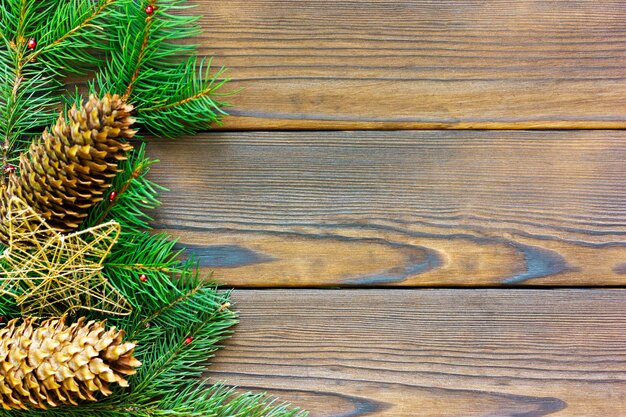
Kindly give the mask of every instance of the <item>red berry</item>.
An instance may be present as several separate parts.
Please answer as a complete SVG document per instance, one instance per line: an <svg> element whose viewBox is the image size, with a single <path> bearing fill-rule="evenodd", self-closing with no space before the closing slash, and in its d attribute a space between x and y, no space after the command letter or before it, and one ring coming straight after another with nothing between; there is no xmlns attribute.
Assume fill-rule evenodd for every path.
<svg viewBox="0 0 626 417"><path fill-rule="evenodd" d="M186 346L187 345L189 344L193 341L193 337L187 337L184 342Z"/></svg>
<svg viewBox="0 0 626 417"><path fill-rule="evenodd" d="M152 5L148 5L145 9L146 14L148 14L150 16L154 13L155 9L156 8Z"/></svg>
<svg viewBox="0 0 626 417"><path fill-rule="evenodd" d="M32 38L28 41L27 46L27 48L31 50L35 49L35 48L37 44L36 40L33 38Z"/></svg>
<svg viewBox="0 0 626 417"><path fill-rule="evenodd" d="M9 164L4 167L4 172L7 173L12 173L16 171L17 167L13 165Z"/></svg>
<svg viewBox="0 0 626 417"><path fill-rule="evenodd" d="M143 282L147 282L148 281L148 277L144 274L140 274L142 275L139 275L139 280Z"/></svg>
<svg viewBox="0 0 626 417"><path fill-rule="evenodd" d="M109 201L113 202L112 201L117 197L117 193L114 189L110 194L109 197Z"/></svg>

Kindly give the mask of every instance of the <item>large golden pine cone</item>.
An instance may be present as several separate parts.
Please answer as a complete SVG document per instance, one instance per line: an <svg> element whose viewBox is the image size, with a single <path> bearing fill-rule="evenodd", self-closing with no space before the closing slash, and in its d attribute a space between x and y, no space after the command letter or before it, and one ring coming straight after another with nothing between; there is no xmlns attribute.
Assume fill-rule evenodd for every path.
<svg viewBox="0 0 626 417"><path fill-rule="evenodd" d="M64 318L47 320L38 325L29 319L22 320L16 319L11 321L0 332L0 402L5 409L45 409L65 404L76 405L79 400L97 401L95 394L100 393L106 396L112 393L108 385L114 383L124 387L129 386L125 376L135 374L134 368L142 364L132 356L136 343L123 342L124 332L113 327L107 330L104 321L98 322L88 321L84 317L69 326L65 325Z"/></svg>
<svg viewBox="0 0 626 417"><path fill-rule="evenodd" d="M74 105L68 113L68 121L61 114L50 132L46 129L41 140L34 142L20 158L18 173L11 173L0 197L0 215L6 219L8 203L12 196L18 196L47 220L48 225L60 232L69 232L75 230L88 215L90 209L103 199L104 194L118 171L118 163L126 158L126 154L133 147L125 141L134 136L135 131L130 128L135 121L131 116L132 106L126 103L117 95L106 94L101 100L92 95L80 109ZM5 226L0 223L0 241L7 243L8 238Z"/></svg>

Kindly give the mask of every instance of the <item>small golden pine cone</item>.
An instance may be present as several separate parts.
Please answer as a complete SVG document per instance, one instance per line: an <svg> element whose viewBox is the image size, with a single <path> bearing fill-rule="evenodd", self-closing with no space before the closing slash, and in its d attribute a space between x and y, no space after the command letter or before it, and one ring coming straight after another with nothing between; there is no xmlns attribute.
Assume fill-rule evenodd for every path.
<svg viewBox="0 0 626 417"><path fill-rule="evenodd" d="M132 106L126 103L117 95L106 94L101 100L92 95L79 110L75 105L68 111L67 120L61 115L50 131L44 131L42 139L34 142L26 152L20 156L19 169L17 173L11 173L6 184L2 188L0 198L0 215L6 219L8 203L12 196L19 197L45 218L50 226L60 232L69 232L77 229L88 214L90 209L103 199L104 194L118 171L118 164L133 147L125 141L134 136L135 131L130 128L135 121L131 116ZM6 228L0 222L0 242L7 243L8 238Z"/></svg>
<svg viewBox="0 0 626 417"><path fill-rule="evenodd" d="M124 387L129 386L125 376L137 373L133 368L140 366L140 362L132 356L136 343L123 342L124 332L113 327L107 330L104 322L87 321L84 317L67 327L64 319L51 319L38 324L30 319L16 319L11 321L0 332L0 402L5 409L45 409L65 404L76 405L79 400L97 401L97 392L106 396L112 393L109 388L109 384L114 383Z"/></svg>

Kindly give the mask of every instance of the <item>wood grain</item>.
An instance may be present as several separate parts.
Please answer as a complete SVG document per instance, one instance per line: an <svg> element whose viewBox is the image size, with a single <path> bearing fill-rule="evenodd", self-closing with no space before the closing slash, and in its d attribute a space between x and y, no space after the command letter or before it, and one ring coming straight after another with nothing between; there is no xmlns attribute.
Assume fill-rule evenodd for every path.
<svg viewBox="0 0 626 417"><path fill-rule="evenodd" d="M241 324L209 370L209 377L258 391L267 391L312 410L311 417L440 417L457 417L622 416L626 407L626 292L621 290L386 290L307 290L235 291L234 298L241 313Z"/></svg>
<svg viewBox="0 0 626 417"><path fill-rule="evenodd" d="M234 107L224 126L228 129L443 129L626 128L626 47L626 2L622 0L543 1L537 0L475 2L462 0L234 0L230 1L196 0L205 32L199 40L201 54L216 56L214 64L228 66L233 89L244 88L243 92L231 98Z"/></svg>
<svg viewBox="0 0 626 417"><path fill-rule="evenodd" d="M367 286L624 285L626 281L626 134L620 131L564 131L542 132L506 131L403 131L381 132L214 133L175 142L153 142L148 154L161 159L151 177L172 190L162 196L163 205L156 213L155 226L172 233L199 258L204 272L215 271L215 276L228 285L245 287L304 286Z"/></svg>

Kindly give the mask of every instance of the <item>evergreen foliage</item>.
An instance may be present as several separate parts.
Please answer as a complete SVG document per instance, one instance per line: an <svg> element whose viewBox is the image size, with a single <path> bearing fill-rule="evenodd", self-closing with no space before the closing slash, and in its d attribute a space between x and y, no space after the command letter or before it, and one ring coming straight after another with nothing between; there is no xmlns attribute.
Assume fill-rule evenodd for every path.
<svg viewBox="0 0 626 417"><path fill-rule="evenodd" d="M52 124L65 103L82 103L84 95L78 90L71 95L67 76L92 77L87 89L101 98L105 93L118 93L133 107L141 133L170 138L207 129L224 115L221 88L226 81L221 70L212 72L209 60L197 57L194 46L179 40L198 34L197 17L183 15L189 5L183 0L0 0L0 123L2 183L25 148L40 136L43 129ZM119 240L105 261L103 273L134 307L131 316L108 316L108 323L126 331L129 339L139 343L134 355L144 364L129 380L130 388L115 388L112 395L97 402L44 410L0 411L0 416L71 417L128 416L303 417L305 413L274 402L262 395L235 392L232 388L201 379L207 363L238 319L228 307L230 294L199 276L194 260L184 260L170 235L151 233L149 211L159 205L158 196L164 189L146 177L154 161L147 157L144 144L136 144L135 150L120 165L109 196L94 207L81 227L85 229L114 219L123 229ZM7 320L21 314L11 297L0 297L0 314ZM86 312L88 318L103 319L95 312ZM149 14L145 8L155 6Z"/></svg>

